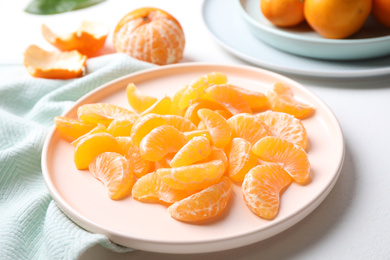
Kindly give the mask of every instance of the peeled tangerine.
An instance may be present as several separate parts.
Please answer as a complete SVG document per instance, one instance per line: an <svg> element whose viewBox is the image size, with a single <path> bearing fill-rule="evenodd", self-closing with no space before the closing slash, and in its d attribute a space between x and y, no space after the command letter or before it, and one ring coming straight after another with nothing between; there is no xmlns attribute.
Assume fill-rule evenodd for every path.
<svg viewBox="0 0 390 260"><path fill-rule="evenodd" d="M61 52L52 52L46 51L42 49L35 45L30 45L26 50L24 54L24 64L28 71L32 76L40 78L57 79L69 79L83 76L86 70L86 64L87 56L81 54L77 51Z"/></svg>

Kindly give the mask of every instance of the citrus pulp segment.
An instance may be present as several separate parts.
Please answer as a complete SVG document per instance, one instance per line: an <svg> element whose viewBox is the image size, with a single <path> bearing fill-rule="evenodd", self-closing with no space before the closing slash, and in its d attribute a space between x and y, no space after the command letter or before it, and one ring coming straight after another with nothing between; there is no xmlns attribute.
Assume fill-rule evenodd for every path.
<svg viewBox="0 0 390 260"><path fill-rule="evenodd" d="M230 126L227 122L225 118L210 109L203 108L198 110L198 115L202 121L205 125L210 134L212 141L213 145L218 148L222 148L226 147L229 143L231 139L232 134L232 130Z"/></svg>
<svg viewBox="0 0 390 260"><path fill-rule="evenodd" d="M113 104L103 103L95 103L93 104L86 104L82 105L78 108L77 113L79 119L85 122L99 124L97 123L107 126L117 117L125 117L130 116L135 113L127 109Z"/></svg>
<svg viewBox="0 0 390 260"><path fill-rule="evenodd" d="M60 116L56 116L54 119L55 126L58 131L60 136L65 140L69 142L72 142L81 136L87 133L93 129L96 125L94 124L86 123L79 120L67 117Z"/></svg>
<svg viewBox="0 0 390 260"><path fill-rule="evenodd" d="M233 181L238 182L242 182L246 174L250 170L258 164L256 155L251 151L251 146L250 142L246 141L245 139L239 138L233 138L228 151L228 175Z"/></svg>
<svg viewBox="0 0 390 260"><path fill-rule="evenodd" d="M205 137L199 136L201 137L195 137L188 141L175 155L169 164L172 167L177 167L189 165L199 161L207 157L211 152L211 148L209 140Z"/></svg>
<svg viewBox="0 0 390 260"><path fill-rule="evenodd" d="M141 113L153 105L158 99L155 97L147 95L139 91L134 83L131 83L127 85L126 89L127 99L129 104L137 113Z"/></svg>
<svg viewBox="0 0 390 260"><path fill-rule="evenodd" d="M144 137L151 131L157 127L162 125L166 125L167 123L166 121L161 115L150 113L141 118L136 122L134 124L131 131L131 136L135 145L139 145Z"/></svg>

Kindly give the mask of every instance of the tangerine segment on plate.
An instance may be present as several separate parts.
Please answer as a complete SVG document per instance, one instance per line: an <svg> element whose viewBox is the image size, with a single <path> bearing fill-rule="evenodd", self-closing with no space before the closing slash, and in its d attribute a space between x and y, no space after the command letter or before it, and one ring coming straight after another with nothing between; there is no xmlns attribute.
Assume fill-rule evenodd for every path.
<svg viewBox="0 0 390 260"><path fill-rule="evenodd" d="M267 96L263 93L259 91L254 91L237 86L233 85L230 85L232 88L239 92L242 97L247 103L253 112L257 111L255 112L266 110L268 107L268 100Z"/></svg>
<svg viewBox="0 0 390 260"><path fill-rule="evenodd" d="M205 129L201 130L197 129L192 131L184 132L184 134L188 140L190 140L195 137L200 136L202 136L206 138L211 142L211 137L209 131Z"/></svg>
<svg viewBox="0 0 390 260"><path fill-rule="evenodd" d="M83 21L80 26L77 30L71 33L60 36L53 32L53 31L43 23L41 28L43 37L51 44L61 51L69 51L76 50L84 55L91 56L104 47L106 39L108 35L109 31L108 26L104 23L92 21Z"/></svg>
<svg viewBox="0 0 390 260"><path fill-rule="evenodd" d="M198 110L198 115L202 121L205 125L210 134L213 145L218 148L223 148L227 146L230 142L232 134L231 126L226 122L226 119L217 113L209 109L203 108Z"/></svg>
<svg viewBox="0 0 390 260"><path fill-rule="evenodd" d="M189 120L181 116L175 115L162 115L162 118L165 119L168 125L172 125L173 126L177 129L182 132L185 132L197 130L197 127Z"/></svg>
<svg viewBox="0 0 390 260"><path fill-rule="evenodd" d="M105 152L100 154L93 159L89 165L89 169L92 175L97 179L102 182L107 189L108 195L111 199L118 200L123 198L131 194L131 190L133 183L133 174L126 158L119 154L114 152Z"/></svg>
<svg viewBox="0 0 390 260"><path fill-rule="evenodd" d="M246 204L253 213L262 218L270 220L276 217L279 211L280 205L280 198L281 194L289 185L292 181L292 179L279 164L268 164L266 165L259 165L251 169L245 176L242 186L242 193Z"/></svg>
<svg viewBox="0 0 390 260"><path fill-rule="evenodd" d="M199 162L199 163L203 163L212 161L217 160L221 160L223 163L225 167L224 170L225 168L224 174L227 170L229 165L228 158L226 154L222 149L217 149L219 148L212 147L212 149L208 157L200 161Z"/></svg>
<svg viewBox="0 0 390 260"><path fill-rule="evenodd" d="M82 140L85 136L97 133L108 133L107 129L104 125L98 124L94 127L94 128L85 134L81 136L72 142L71 143L72 146L75 147L77 146L81 139Z"/></svg>
<svg viewBox="0 0 390 260"><path fill-rule="evenodd" d="M219 183L213 185L182 200L175 203L168 207L168 211L172 218L182 221L189 222L196 222L205 220L213 218L221 214L227 206L232 194L233 189L233 185L229 178L224 176Z"/></svg>
<svg viewBox="0 0 390 260"><path fill-rule="evenodd" d="M292 115L299 119L303 119L311 116L316 110L311 106L295 99L294 94L291 88L286 84L281 82L277 82L268 92L267 95L270 107L274 111L287 113Z"/></svg>
<svg viewBox="0 0 390 260"><path fill-rule="evenodd" d="M233 87L229 84L221 84L212 86L206 90L206 98L217 102L221 104L234 115L241 113L248 113L252 114L252 111L246 100L241 96L240 92Z"/></svg>
<svg viewBox="0 0 390 260"><path fill-rule="evenodd" d="M225 166L222 160L215 160L208 162L195 164L173 168L161 168L156 170L157 174L162 181L167 184L171 187L175 189L182 190L200 190L208 187L220 181L222 176L225 171Z"/></svg>
<svg viewBox="0 0 390 260"><path fill-rule="evenodd" d="M200 101L193 103L187 108L185 112L184 117L190 120L193 124L198 125L201 120L200 119L197 113L198 110L202 108L207 108L215 111L216 110L222 110L226 109L223 105L218 103L218 102L207 100L200 100Z"/></svg>
<svg viewBox="0 0 390 260"><path fill-rule="evenodd" d="M189 165L199 161L209 156L211 152L211 148L209 140L206 137L200 136L199 137L195 137L188 141L175 155L172 159L169 164L172 168L177 167Z"/></svg>
<svg viewBox="0 0 390 260"><path fill-rule="evenodd" d="M255 116L263 121L267 126L273 136L289 141L300 146L304 149L306 149L308 144L308 138L306 130L301 121L293 116L286 113L270 111L266 111L255 115Z"/></svg>
<svg viewBox="0 0 390 260"><path fill-rule="evenodd" d="M198 78L187 86L185 90L181 96L179 103L179 109L185 109L194 102L198 101L205 93L206 89L212 85L225 84L227 81L227 77L225 74L217 72L213 72L202 76Z"/></svg>
<svg viewBox="0 0 390 260"><path fill-rule="evenodd" d="M228 175L233 181L238 182L242 182L246 174L250 170L258 164L256 155L251 151L251 144L247 140L240 138L233 138L228 151L228 159L229 163L228 168Z"/></svg>
<svg viewBox="0 0 390 260"><path fill-rule="evenodd" d="M86 135L81 139L79 141L75 148L74 153L74 160L76 168L80 170L88 169L89 165L94 158L98 155L104 152L116 152L119 150L117 142L115 138L111 135L107 133L93 133L95 134Z"/></svg>
<svg viewBox="0 0 390 260"><path fill-rule="evenodd" d="M29 74L34 77L52 79L70 79L80 77L84 75L86 70L86 64L87 56L83 55L77 51L61 52L52 52L46 51L42 49L35 45L31 45L24 51L24 64Z"/></svg>
<svg viewBox="0 0 390 260"><path fill-rule="evenodd" d="M179 22L171 15L165 11L157 8L148 8L144 7L132 11L124 16L117 25L113 34L113 44L117 52L125 53L137 59L155 64L162 65L175 63L182 59L185 45L185 36L182 28Z"/></svg>
<svg viewBox="0 0 390 260"><path fill-rule="evenodd" d="M142 158L141 154L140 153L139 146L135 145L130 137L116 137L117 142L119 147L119 153L125 157L128 161L129 165L133 171L135 176L139 178L154 170L154 166L153 162L148 161Z"/></svg>
<svg viewBox="0 0 390 260"><path fill-rule="evenodd" d="M158 161L162 159L166 154L179 151L187 142L185 135L174 127L169 125L162 125L154 129L143 138L139 146L141 155L145 160L154 161Z"/></svg>
<svg viewBox="0 0 390 260"><path fill-rule="evenodd" d="M158 114L151 113L146 115L136 122L133 126L131 132L131 139L132 137L134 145L139 145L144 137L154 129L159 126L166 125L167 123L165 119L160 115Z"/></svg>
<svg viewBox="0 0 390 260"><path fill-rule="evenodd" d="M261 160L265 161L279 164L295 181L301 184L307 184L310 180L310 165L308 157L306 153L303 148L290 142L276 137L269 136L261 139L256 144L252 146L252 150Z"/></svg>
<svg viewBox="0 0 390 260"><path fill-rule="evenodd" d="M166 96L158 100L152 105L141 113L141 116L144 116L151 113L163 115L166 115L170 113L171 107L171 98L168 96Z"/></svg>
<svg viewBox="0 0 390 260"><path fill-rule="evenodd" d="M93 129L96 125L97 124L92 124L83 122L79 120L67 117L59 116L54 117L54 122L58 131L60 136L65 140L69 142L72 142L81 136L87 133Z"/></svg>
<svg viewBox="0 0 390 260"><path fill-rule="evenodd" d="M98 124L98 123L107 126L117 117L126 117L130 116L134 114L134 112L122 107L113 104L103 103L94 103L92 104L85 104L79 107L77 111L77 115L79 119L85 122L93 123Z"/></svg>
<svg viewBox="0 0 390 260"><path fill-rule="evenodd" d="M226 120L230 126L232 130L232 138L239 137L249 141L252 145L262 138L266 136L270 136L271 134L270 130L268 129L267 125L253 115L249 114L238 114Z"/></svg>
<svg viewBox="0 0 390 260"><path fill-rule="evenodd" d="M118 117L113 120L107 127L107 131L115 137L122 136L130 136L131 134L131 130L134 124L139 120L140 116L136 114L135 114L124 117Z"/></svg>
<svg viewBox="0 0 390 260"><path fill-rule="evenodd" d="M132 189L132 194L133 198L142 202L147 202L151 203L158 202L164 204L171 204L175 202L179 201L185 198L194 193L190 191L178 190L172 188L161 180L158 176L156 172L152 172L137 180Z"/></svg>
<svg viewBox="0 0 390 260"><path fill-rule="evenodd" d="M138 90L135 84L131 83L127 85L126 89L127 99L129 104L137 113L141 113L143 112L154 104L158 99L155 97L143 94L143 93Z"/></svg>

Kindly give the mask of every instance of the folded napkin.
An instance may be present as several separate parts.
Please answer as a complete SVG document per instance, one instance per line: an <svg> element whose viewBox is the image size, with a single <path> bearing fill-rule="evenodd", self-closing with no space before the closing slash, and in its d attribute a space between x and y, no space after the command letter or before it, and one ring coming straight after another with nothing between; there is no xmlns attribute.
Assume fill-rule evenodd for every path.
<svg viewBox="0 0 390 260"><path fill-rule="evenodd" d="M141 62L123 54L111 54L87 60L87 67L88 73L84 77L70 80L54 80L34 78L28 75L26 69L22 64L7 65L0 65L0 259L76 259L87 249L97 244L118 252L124 252L132 250L112 243L103 235L90 233L79 227L65 216L56 205L49 194L43 179L41 168L41 153L44 141L50 129L54 125L53 120L55 116L60 115L78 99L95 88L107 82L124 75L155 66L148 63Z"/></svg>

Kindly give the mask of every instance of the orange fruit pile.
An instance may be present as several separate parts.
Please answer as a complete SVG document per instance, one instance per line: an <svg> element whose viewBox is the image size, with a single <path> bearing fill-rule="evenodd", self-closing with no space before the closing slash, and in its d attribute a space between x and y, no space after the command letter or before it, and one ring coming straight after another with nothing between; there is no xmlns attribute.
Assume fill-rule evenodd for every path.
<svg viewBox="0 0 390 260"><path fill-rule="evenodd" d="M273 219L279 212L281 193L293 182L304 185L310 182L310 165L306 150L308 146L308 136L300 118L306 118L313 115L314 108L296 99L291 88L284 83L276 82L267 93L252 91L230 84L225 74L213 72L206 75L201 76L169 96L158 98L142 93L132 82L126 89L128 108L106 103L85 104L78 107L77 118L56 117L55 122L59 135L74 146L74 157L75 167L80 170L89 170L93 176L104 184L111 199L120 199L131 196L138 201L152 203L161 203L168 206L167 210L173 219L186 222L198 222L216 218L225 211L232 195L234 185L242 185L242 195L250 210L261 218Z"/></svg>

